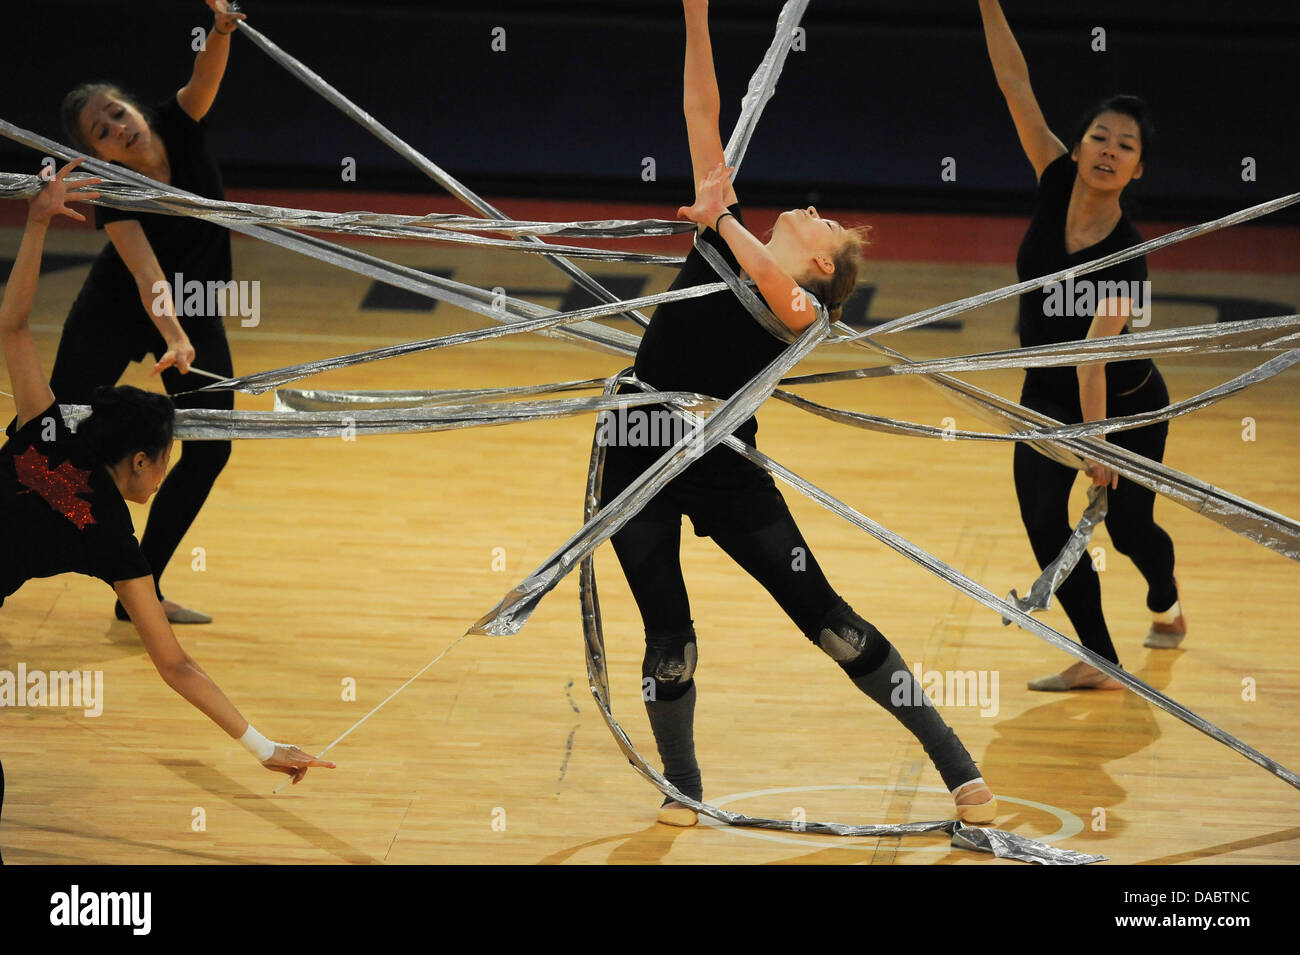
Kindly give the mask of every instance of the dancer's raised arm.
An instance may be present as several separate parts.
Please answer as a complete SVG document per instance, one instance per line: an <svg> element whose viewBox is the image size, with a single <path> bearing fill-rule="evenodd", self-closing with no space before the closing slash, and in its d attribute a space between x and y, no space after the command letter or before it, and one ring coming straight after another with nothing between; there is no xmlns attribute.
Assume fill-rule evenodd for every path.
<svg viewBox="0 0 1300 955"><path fill-rule="evenodd" d="M1024 151L1039 178L1049 164L1068 150L1048 126L1032 89L1026 62L1000 6L999 0L980 0L980 7L989 55L999 87L1004 95Z"/></svg>
<svg viewBox="0 0 1300 955"><path fill-rule="evenodd" d="M683 83L683 109L687 127L694 182L697 188L716 166L724 162L724 152L719 128L720 102L708 26L708 0L683 0L687 39ZM724 207L734 204L738 200L729 180L722 198ZM706 224L701 223L698 228L702 231Z"/></svg>
<svg viewBox="0 0 1300 955"><path fill-rule="evenodd" d="M730 194L735 202L730 183L730 170L720 162L698 183L695 205L679 209L678 216L696 222L698 229L713 228L726 243L739 264L752 279L776 316L792 331L801 332L817 318L805 291L773 252L748 231L736 217L728 212L724 196ZM823 242L829 244L839 241L845 230L836 223L816 217L813 212L803 211L808 225ZM822 251L816 257L830 273L834 271L833 253Z"/></svg>
<svg viewBox="0 0 1300 955"><path fill-rule="evenodd" d="M237 28L237 21L246 18L243 14L229 11L227 0L205 0L214 13L214 24L196 58L192 75L188 83L177 92L177 101L184 111L196 122L202 119L210 109L217 95L225 70L229 54L230 36Z"/></svg>
<svg viewBox="0 0 1300 955"><path fill-rule="evenodd" d="M0 348L4 353L13 393L18 425L22 426L53 404L54 396L39 362L28 322L38 281L45 236L50 220L59 214L84 222L85 216L67 207L66 202L98 198L99 192L85 191L102 181L96 178L67 183L64 178L83 161L78 159L65 165L30 203L27 222L0 307Z"/></svg>

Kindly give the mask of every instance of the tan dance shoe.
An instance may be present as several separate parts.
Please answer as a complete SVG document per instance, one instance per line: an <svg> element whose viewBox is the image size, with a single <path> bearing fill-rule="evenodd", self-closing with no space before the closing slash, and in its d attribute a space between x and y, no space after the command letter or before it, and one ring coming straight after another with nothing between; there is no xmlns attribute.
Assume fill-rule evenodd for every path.
<svg viewBox="0 0 1300 955"><path fill-rule="evenodd" d="M1171 623L1152 622L1151 628L1144 641L1144 647L1160 649L1173 649L1179 646L1187 634L1187 625L1179 604L1179 611L1175 620ZM1175 578L1175 588L1177 583Z"/></svg>
<svg viewBox="0 0 1300 955"><path fill-rule="evenodd" d="M1075 670L1077 664L1061 673L1051 675L1030 681L1027 688L1034 691L1057 692L1097 689L1106 690L1122 689L1123 685L1106 674L1102 671L1085 664L1083 670Z"/></svg>
<svg viewBox="0 0 1300 955"><path fill-rule="evenodd" d="M952 794L959 819L965 823L975 825L987 825L994 821L999 811L997 799L982 779L976 779L959 786Z"/></svg>
<svg viewBox="0 0 1300 955"><path fill-rule="evenodd" d="M667 800L658 810L657 821L664 824L679 827L688 827L695 826L698 821L698 812L673 800Z"/></svg>
<svg viewBox="0 0 1300 955"><path fill-rule="evenodd" d="M174 624L209 624L214 619L209 615L177 604L174 610L165 610L168 621Z"/></svg>

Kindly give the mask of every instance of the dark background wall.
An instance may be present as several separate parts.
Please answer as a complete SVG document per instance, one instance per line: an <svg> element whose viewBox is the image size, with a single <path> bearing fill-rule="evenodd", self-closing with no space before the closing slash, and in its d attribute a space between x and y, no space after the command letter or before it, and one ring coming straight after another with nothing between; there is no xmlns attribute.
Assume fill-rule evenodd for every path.
<svg viewBox="0 0 1300 955"><path fill-rule="evenodd" d="M301 3L261 0L245 5L251 22L438 163L485 194L545 195L677 202L684 197L689 164L680 109L683 32L679 2L633 0L550 3ZM1034 183L988 64L975 0L813 0L806 18L807 52L793 52L746 159L739 188L748 201L778 204L816 200L832 206L1020 212ZM1064 140L1080 111L1106 93L1137 91L1153 105L1161 136L1148 178L1132 191L1139 212L1152 216L1196 218L1299 190L1300 5L1292 0L1095 0L1085 3L1006 0L1003 5L1027 57L1035 87L1051 126ZM0 117L61 139L56 112L63 92L82 79L114 78L149 101L167 96L187 79L193 58L190 29L212 22L199 0L140 0L126 5L68 1L25 7L0 34L0 61L9 64ZM339 184L342 158L356 158L359 188L428 191L428 181L237 36L226 81L210 121L229 185L317 187ZM712 21L726 135L746 84L771 37L780 0L713 0ZM0 169L32 168L30 151L0 143ZM1242 158L1257 160L1257 182L1241 181ZM940 181L942 158L956 159L957 181ZM491 51L493 27L506 29L506 53ZM1092 29L1105 27L1107 52L1092 51ZM656 159L657 182L640 178L645 157Z"/></svg>

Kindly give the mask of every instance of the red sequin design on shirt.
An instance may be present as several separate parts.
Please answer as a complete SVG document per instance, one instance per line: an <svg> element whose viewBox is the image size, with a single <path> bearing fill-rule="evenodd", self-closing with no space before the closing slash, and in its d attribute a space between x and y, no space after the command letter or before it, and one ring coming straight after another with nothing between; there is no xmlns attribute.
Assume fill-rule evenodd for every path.
<svg viewBox="0 0 1300 955"><path fill-rule="evenodd" d="M76 495L80 493L94 493L88 482L91 472L76 467L69 461L62 462L54 471L49 469L49 460L32 446L14 458L15 470L18 480L26 487L35 492L57 511L66 517L82 531L89 524L95 523L89 501Z"/></svg>

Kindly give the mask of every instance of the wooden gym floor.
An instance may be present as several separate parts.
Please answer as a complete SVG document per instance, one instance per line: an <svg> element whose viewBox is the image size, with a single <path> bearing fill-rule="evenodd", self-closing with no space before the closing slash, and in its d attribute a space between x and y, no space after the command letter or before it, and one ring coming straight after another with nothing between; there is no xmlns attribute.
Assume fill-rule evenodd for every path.
<svg viewBox="0 0 1300 955"><path fill-rule="evenodd" d="M764 863L1001 864L991 857L950 849L944 836L852 840L720 828L672 829L654 823L659 796L622 759L586 690L575 576L563 581L518 637L469 637L332 752L339 766L272 797L282 777L265 771L157 678L130 624L113 620L111 592L99 581L70 575L29 583L0 610L0 669L103 670L104 714L53 708L0 711L0 745L7 781L0 844L8 863ZM183 644L263 733L313 749L324 747L441 651L579 526L591 421L571 420L428 435L241 442L163 580L167 596L215 615L212 626L177 628ZM999 682L992 706L951 706L945 711L1004 804L1000 827L1123 863L1300 862L1296 791L1238 755L1129 693L1030 694L1024 684L1071 661L793 492L791 508L836 588L925 671L976 671ZM708 801L755 815L849 822L899 822L948 818L952 806L918 744L798 634L767 595L712 545L686 531L683 555L700 645L697 739ZM1140 575L1099 530L1105 611L1124 665L1142 678L1288 767L1300 769L1300 667L1293 658L1297 565L1164 499L1156 518L1173 536L1190 635L1180 651L1143 650L1148 619ZM761 412L760 447L780 461L998 593L1025 589L1038 573L1015 507L1009 446L897 438L840 427L772 402ZM249 372L475 326L482 320L453 309L363 308L370 281L261 244L235 240L236 278L261 281L261 325L227 323L237 372ZM1166 463L1287 515L1300 515L1300 408L1294 371L1173 424ZM515 338L341 370L300 387L439 388L524 384L612 374L620 359L537 337ZM862 274L877 287L871 314L890 317L1014 281L1011 266L877 259ZM655 752L638 694L643 631L609 545L597 552L616 715L652 761ZM565 281L543 261L426 246L366 244L367 250L490 288L563 290ZM813 386L805 392L829 404L938 425L983 428L917 380ZM1300 302L1300 269L1269 274L1168 268L1151 259L1157 294ZM964 316L961 330L905 332L890 343L917 359L1014 346L1012 301ZM45 275L32 321L48 374L62 321L87 269L76 264ZM1261 362L1267 355L1228 355L1161 362L1173 398L1185 398ZM1155 328L1214 321L1206 305L1158 303ZM97 251L103 239L83 230L59 230L48 249L71 255ZM845 348L820 350L800 367L810 372L870 363ZM593 274L650 274L647 292L665 288L671 272L595 264ZM984 387L1016 397L1020 371L970 376ZM238 408L270 408L271 397L238 396ZM144 366L133 365L123 382L151 386ZM1056 606L1042 619L1073 637ZM12 257L19 232L4 228L3 249ZM1255 441L1243 440L1243 418L1255 419ZM1080 479L1070 510L1084 506ZM139 532L147 511L132 505Z"/></svg>

